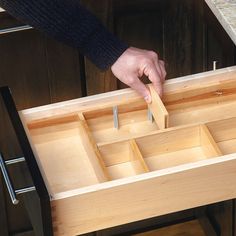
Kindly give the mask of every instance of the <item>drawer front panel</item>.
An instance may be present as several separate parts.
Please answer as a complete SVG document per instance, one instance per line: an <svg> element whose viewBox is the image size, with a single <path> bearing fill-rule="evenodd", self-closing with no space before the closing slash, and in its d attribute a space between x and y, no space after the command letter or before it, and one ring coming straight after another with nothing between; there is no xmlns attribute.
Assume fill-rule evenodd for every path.
<svg viewBox="0 0 236 236"><path fill-rule="evenodd" d="M149 176L155 172L139 176L137 181L115 186L112 186L112 182L102 190L96 190L92 192L84 193L52 201L52 206L53 224L55 235L75 235L115 226L143 219L162 215L216 202L234 198L236 197L236 158L231 155L211 160L201 162L209 162L207 165L199 166L201 163L183 165L182 168L178 167L168 169L160 171L160 175L153 177ZM70 195L70 193L62 193L55 197L59 198ZM117 181L113 181L115 185Z"/></svg>

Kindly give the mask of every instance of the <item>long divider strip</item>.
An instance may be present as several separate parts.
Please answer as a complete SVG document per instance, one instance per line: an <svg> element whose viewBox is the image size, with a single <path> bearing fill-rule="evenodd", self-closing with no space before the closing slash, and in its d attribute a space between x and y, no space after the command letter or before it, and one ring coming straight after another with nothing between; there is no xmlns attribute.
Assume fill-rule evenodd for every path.
<svg viewBox="0 0 236 236"><path fill-rule="evenodd" d="M102 157L94 140L91 133L84 116L81 112L80 114L79 112L78 117L81 136L82 141L85 148L88 153L88 156L93 167L97 176L98 180L101 182L103 182L111 180L104 162Z"/></svg>
<svg viewBox="0 0 236 236"><path fill-rule="evenodd" d="M214 139L206 125L200 125L200 141L205 154L208 157L217 156L221 156L223 155L220 149Z"/></svg>
<svg viewBox="0 0 236 236"><path fill-rule="evenodd" d="M70 114L65 116L52 117L44 119L40 119L40 120L33 121L27 124L28 128L31 129L43 128L49 126L61 124L66 123L73 122L77 120L78 118L77 114Z"/></svg>
<svg viewBox="0 0 236 236"><path fill-rule="evenodd" d="M131 151L133 154L134 158L138 160L141 166L142 166L143 172L148 172L150 171L144 159L136 142L134 139L130 139L132 140L129 140L129 144L130 144Z"/></svg>
<svg viewBox="0 0 236 236"><path fill-rule="evenodd" d="M151 104L148 104L149 109L150 109L155 120L160 129L164 129L169 127L169 116L168 112L165 107L162 101L156 91L154 90L153 85L150 84L148 85L151 93L152 100Z"/></svg>

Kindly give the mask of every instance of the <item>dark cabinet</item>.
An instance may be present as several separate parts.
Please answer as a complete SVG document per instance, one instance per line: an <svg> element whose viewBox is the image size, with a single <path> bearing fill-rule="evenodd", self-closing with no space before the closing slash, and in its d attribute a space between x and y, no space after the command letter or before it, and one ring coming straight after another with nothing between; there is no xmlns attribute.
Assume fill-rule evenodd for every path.
<svg viewBox="0 0 236 236"><path fill-rule="evenodd" d="M157 51L160 57L165 60L168 74L168 79L209 70L213 68L213 61L217 61L217 68L227 67L236 64L236 53L235 46L213 14L203 1L185 0L168 1L154 0L101 0L98 5L96 0L84 0L80 1L97 15L111 31L123 40L134 46ZM111 71L101 72L88 60L80 55L78 51L49 38L35 29L0 35L0 86L8 85L12 90L18 111L22 109L80 97L86 94L90 95L126 87L125 85L115 79ZM9 201L1 179L0 190L0 235L6 235L29 230L33 230L23 204L13 208ZM200 214L204 211L204 217L207 213L209 218L218 231L223 236L233 235L232 228L234 224L234 200L218 204L201 209ZM18 144L11 124L2 103L0 103L0 149L6 158L23 155ZM31 179L27 168L24 164L20 167L15 167L10 170L16 184L20 186L23 182L31 185ZM23 25L5 12L0 12L0 29ZM191 217L195 215L195 210L168 216L168 219L178 219ZM24 178L21 180L17 178L23 173ZM143 225L147 223L139 223Z"/></svg>

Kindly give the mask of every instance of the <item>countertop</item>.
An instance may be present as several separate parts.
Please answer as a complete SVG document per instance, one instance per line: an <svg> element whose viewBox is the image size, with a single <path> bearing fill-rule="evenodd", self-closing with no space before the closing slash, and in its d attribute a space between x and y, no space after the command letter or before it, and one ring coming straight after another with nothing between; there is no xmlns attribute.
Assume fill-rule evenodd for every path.
<svg viewBox="0 0 236 236"><path fill-rule="evenodd" d="M236 0L205 0L205 1L208 5L223 27L230 37L236 46Z"/></svg>
<svg viewBox="0 0 236 236"><path fill-rule="evenodd" d="M208 5L221 24L232 40L235 44L236 46L236 0L205 0L205 1ZM4 11L1 7L0 9L0 13Z"/></svg>

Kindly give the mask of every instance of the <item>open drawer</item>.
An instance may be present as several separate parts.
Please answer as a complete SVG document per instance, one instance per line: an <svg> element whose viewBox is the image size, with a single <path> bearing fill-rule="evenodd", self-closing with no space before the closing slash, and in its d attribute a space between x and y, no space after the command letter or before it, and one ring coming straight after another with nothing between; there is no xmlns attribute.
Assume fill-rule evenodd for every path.
<svg viewBox="0 0 236 236"><path fill-rule="evenodd" d="M163 103L153 91L153 102L149 106L134 92L130 89L122 90L20 111L19 114L50 199L52 227L54 235L77 235L161 215L229 199L236 198L236 67L229 68L176 79L166 82L164 89ZM155 121L148 119L147 115L148 111L152 112ZM118 128L114 127L114 118L118 120Z"/></svg>

